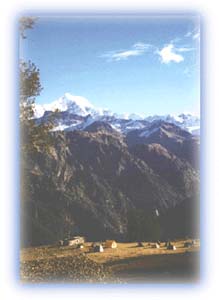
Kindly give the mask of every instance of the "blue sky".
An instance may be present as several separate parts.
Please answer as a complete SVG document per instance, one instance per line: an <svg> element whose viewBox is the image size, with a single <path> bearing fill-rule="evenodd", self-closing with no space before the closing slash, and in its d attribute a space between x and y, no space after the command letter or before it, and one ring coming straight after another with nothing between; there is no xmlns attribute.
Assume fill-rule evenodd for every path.
<svg viewBox="0 0 219 300"><path fill-rule="evenodd" d="M118 113L137 113L145 115L160 114L173 114L183 112L199 113L200 92L199 55L199 18L195 16L143 16L139 17L73 17L69 18L47 17L42 17L38 19L33 29L26 31L27 39L22 41L21 57L32 60L40 69L41 83L44 89L36 99L36 103L49 103L60 97L66 92L87 98L94 106L107 108Z"/></svg>

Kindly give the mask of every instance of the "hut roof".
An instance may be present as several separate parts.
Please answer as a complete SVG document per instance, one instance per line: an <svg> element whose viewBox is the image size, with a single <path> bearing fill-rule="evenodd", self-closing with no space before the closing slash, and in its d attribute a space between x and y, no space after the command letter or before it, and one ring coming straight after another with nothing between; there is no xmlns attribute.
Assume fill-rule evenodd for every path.
<svg viewBox="0 0 219 300"><path fill-rule="evenodd" d="M117 242L114 240L106 240L107 241L104 243L108 244L112 244Z"/></svg>

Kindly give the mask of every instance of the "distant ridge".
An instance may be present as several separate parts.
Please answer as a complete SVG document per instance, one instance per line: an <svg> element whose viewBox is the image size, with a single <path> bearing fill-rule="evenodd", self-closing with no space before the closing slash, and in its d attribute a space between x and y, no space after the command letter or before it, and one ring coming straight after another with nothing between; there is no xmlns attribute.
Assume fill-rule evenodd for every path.
<svg viewBox="0 0 219 300"><path fill-rule="evenodd" d="M107 109L94 107L87 99L81 96L76 96L66 92L63 96L48 104L36 104L35 109L35 118L37 118L39 122L45 122L49 114L57 109L59 110L59 117L54 131L61 130L69 131L76 130L83 130L87 126L97 121L108 123L114 129L122 133L126 133L132 130L144 128L148 123L159 121L162 121L174 124L195 135L200 135L200 119L199 117L188 113L188 114L183 113L178 115L158 115L143 117L145 116L133 113L129 114L120 114L114 113ZM82 117L80 120L73 115ZM69 121L71 118L72 122Z"/></svg>

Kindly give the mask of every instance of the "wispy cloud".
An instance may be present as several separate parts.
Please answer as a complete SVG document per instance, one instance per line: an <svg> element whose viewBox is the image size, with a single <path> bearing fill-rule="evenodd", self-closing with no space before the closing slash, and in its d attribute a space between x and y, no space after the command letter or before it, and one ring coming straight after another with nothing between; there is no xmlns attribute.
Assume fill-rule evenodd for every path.
<svg viewBox="0 0 219 300"><path fill-rule="evenodd" d="M197 32L193 35L193 39L195 40L200 38L200 32L199 31Z"/></svg>
<svg viewBox="0 0 219 300"><path fill-rule="evenodd" d="M198 40L200 37L200 33L199 29L196 29L189 31L183 36L186 38L192 38L194 40Z"/></svg>
<svg viewBox="0 0 219 300"><path fill-rule="evenodd" d="M120 60L124 60L132 56L138 56L143 54L143 51L139 50L126 50L128 51L123 51L111 54L109 54L109 58L112 58L110 59L118 61Z"/></svg>
<svg viewBox="0 0 219 300"><path fill-rule="evenodd" d="M178 52L189 52L195 50L194 48L184 47L178 47L180 48L176 48L174 49Z"/></svg>
<svg viewBox="0 0 219 300"><path fill-rule="evenodd" d="M149 44L138 42L139 43L135 43L133 46L133 48L140 50L145 50L145 51L151 48L152 47L154 47L150 44Z"/></svg>
<svg viewBox="0 0 219 300"><path fill-rule="evenodd" d="M105 53L100 57L106 57L108 61L116 61L125 60L133 56L138 56L142 55L152 47L153 47L152 45L139 42L139 43L134 44L131 48L126 50L112 51Z"/></svg>
<svg viewBox="0 0 219 300"><path fill-rule="evenodd" d="M160 49L154 45L140 42L133 44L130 49L123 50L109 51L101 55L100 57L104 58L108 61L110 62L114 62L128 59L131 57L141 56L147 53L151 53L159 56L161 63L167 64L171 62L179 63L183 61L184 59L183 53L186 52L193 51L194 49L195 48L191 48L186 45L180 45L176 46L176 44L171 41L171 42ZM175 39L175 41L180 41L180 39Z"/></svg>
<svg viewBox="0 0 219 300"><path fill-rule="evenodd" d="M181 52L172 44L170 44L164 47L159 51L157 51L157 54L161 56L160 57L161 62L167 64L171 62L179 63L183 61L184 59L184 57L176 52ZM182 49L181 47L181 51L182 53Z"/></svg>
<svg viewBox="0 0 219 300"><path fill-rule="evenodd" d="M193 32L194 31L189 31L183 36L187 38L192 36Z"/></svg>

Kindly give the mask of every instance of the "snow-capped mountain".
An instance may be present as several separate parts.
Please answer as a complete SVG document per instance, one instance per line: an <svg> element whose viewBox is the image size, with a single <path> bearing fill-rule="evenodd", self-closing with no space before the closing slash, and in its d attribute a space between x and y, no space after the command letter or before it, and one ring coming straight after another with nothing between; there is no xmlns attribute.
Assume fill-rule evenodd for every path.
<svg viewBox="0 0 219 300"><path fill-rule="evenodd" d="M89 114L95 114L99 112L94 107L86 98L79 96L72 95L68 93L66 93L61 97L49 104L37 105L36 104L35 111L35 116L38 118L43 116L46 111L53 111L58 110L62 112L64 111L68 111L69 113L73 113L81 116L85 116Z"/></svg>
<svg viewBox="0 0 219 300"><path fill-rule="evenodd" d="M160 116L158 115L146 117L145 120L151 123L151 122L161 120L170 123L172 123L188 131L193 134L198 135L200 134L200 118L197 116L191 114L187 114L184 113L177 115L168 115Z"/></svg>
<svg viewBox="0 0 219 300"><path fill-rule="evenodd" d="M56 126L53 130L63 130L67 131L78 130L83 130L94 122L99 121L108 123L117 131L125 134L132 130L138 129L142 129L149 124L161 120L170 123L172 123L188 131L193 134L199 135L200 120L199 117L188 114L181 114L177 116L169 115L159 116L159 115L143 117L142 115L133 114L120 114L114 113L107 109L94 107L87 99L81 96L76 96L66 92L64 95L51 103L42 105L36 104L35 107L35 118L40 122L46 121L50 114L58 109L59 116L56 122Z"/></svg>

